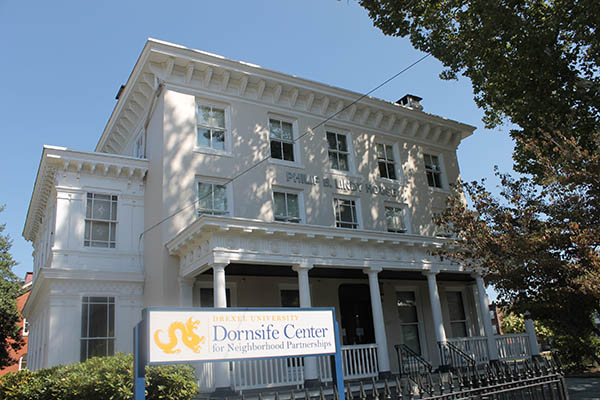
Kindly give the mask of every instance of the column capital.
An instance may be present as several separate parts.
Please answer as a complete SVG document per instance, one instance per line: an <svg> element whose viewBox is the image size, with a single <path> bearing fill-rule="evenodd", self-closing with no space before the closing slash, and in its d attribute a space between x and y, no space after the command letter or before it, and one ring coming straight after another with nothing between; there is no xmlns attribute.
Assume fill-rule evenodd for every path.
<svg viewBox="0 0 600 400"><path fill-rule="evenodd" d="M296 271L297 272L303 271L307 271L311 270L314 266L313 264L306 262L299 262L301 263L296 263L292 264L292 270Z"/></svg>
<svg viewBox="0 0 600 400"><path fill-rule="evenodd" d="M483 278L483 272L481 270L477 269L477 270L471 272L471 276L476 279L481 278Z"/></svg>
<svg viewBox="0 0 600 400"><path fill-rule="evenodd" d="M422 271L422 274L426 276L435 276L440 272L437 270L431 269L427 269Z"/></svg>
<svg viewBox="0 0 600 400"><path fill-rule="evenodd" d="M381 267L375 266L377 267L372 267L364 268L362 272L368 275L371 274L377 274L383 270L383 268Z"/></svg>
<svg viewBox="0 0 600 400"><path fill-rule="evenodd" d="M210 264L210 266L213 270L218 271L224 271L225 267L230 264L226 263L212 263L214 264Z"/></svg>

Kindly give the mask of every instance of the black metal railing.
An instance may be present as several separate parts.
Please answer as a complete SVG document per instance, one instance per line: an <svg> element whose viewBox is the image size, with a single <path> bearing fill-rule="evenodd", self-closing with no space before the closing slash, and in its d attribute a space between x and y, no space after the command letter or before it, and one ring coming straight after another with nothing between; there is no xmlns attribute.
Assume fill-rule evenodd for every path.
<svg viewBox="0 0 600 400"><path fill-rule="evenodd" d="M491 364L477 368L467 367L457 367L456 371L438 372L427 372L417 375L420 383L416 383L407 377L398 375L388 379L368 382L362 381L347 382L345 386L345 398L341 397L336 387L331 385L325 385L315 388L306 388L302 390L274 391L267 389L240 397L231 398L228 400L452 400L463 399L534 400L548 399L557 400L569 400L560 362L555 358L529 361Z"/></svg>
<svg viewBox="0 0 600 400"><path fill-rule="evenodd" d="M395 348L397 355L399 367L400 375L409 377L413 379L420 374L429 373L433 371L432 365L418 354L406 345L404 344L396 344Z"/></svg>
<svg viewBox="0 0 600 400"><path fill-rule="evenodd" d="M476 364L476 360L471 356L460 349L451 343L447 342L439 342L440 365L455 369L461 367L470 367L474 368Z"/></svg>

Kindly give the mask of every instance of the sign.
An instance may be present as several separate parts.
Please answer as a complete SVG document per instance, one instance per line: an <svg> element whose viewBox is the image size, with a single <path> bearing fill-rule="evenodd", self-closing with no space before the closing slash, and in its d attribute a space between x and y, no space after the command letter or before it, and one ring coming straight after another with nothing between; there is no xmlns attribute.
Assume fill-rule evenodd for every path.
<svg viewBox="0 0 600 400"><path fill-rule="evenodd" d="M393 184L381 182L379 183L366 182L359 178L348 179L346 178L326 177L322 177L315 175L308 175L304 173L286 171L286 182L308 185L316 187L320 186L353 193L367 193L373 195L377 195L395 198L401 196L401 190L398 184Z"/></svg>
<svg viewBox="0 0 600 400"><path fill-rule="evenodd" d="M149 363L233 360L259 358L305 356L320 354L332 354L336 352L333 314L331 310L308 309L280 309L260 310L246 309L168 310L170 311L148 309L148 320Z"/></svg>
<svg viewBox="0 0 600 400"><path fill-rule="evenodd" d="M339 327L335 319L335 310L331 308L285 308L269 309L253 308L193 309L171 308L151 308L142 310L142 319L134 329L134 400L145 400L145 366L151 364L174 363L186 363L202 361L216 361L284 357L330 355L332 360L333 383L337 387L340 398L345 398Z"/></svg>

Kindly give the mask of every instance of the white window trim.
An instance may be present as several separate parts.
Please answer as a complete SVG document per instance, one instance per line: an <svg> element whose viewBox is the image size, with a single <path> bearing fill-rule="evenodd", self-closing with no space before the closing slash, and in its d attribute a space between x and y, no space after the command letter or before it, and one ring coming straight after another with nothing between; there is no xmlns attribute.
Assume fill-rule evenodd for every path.
<svg viewBox="0 0 600 400"><path fill-rule="evenodd" d="M418 286L405 286L396 285L394 288L394 295L397 302L396 292L414 292L415 296L415 300L417 303L417 312L419 332L419 338L421 350L421 355L424 359L428 360L430 359L428 351L427 343L425 333L423 302L421 296L421 288ZM398 324L400 324L398 317L396 313ZM397 309L397 304L395 304L395 308Z"/></svg>
<svg viewBox="0 0 600 400"><path fill-rule="evenodd" d="M404 165L400 157L399 144L395 142L388 140L383 139L376 137L374 141L373 154L375 162L377 177L377 181L389 184L398 185L398 186L407 184L406 182L402 166ZM381 144L388 145L392 146L392 148L394 159L394 168L396 175L396 179L385 178L380 176L379 171L378 159L376 145Z"/></svg>
<svg viewBox="0 0 600 400"><path fill-rule="evenodd" d="M230 105L226 103L215 102L199 98L195 98L194 123L194 152L216 155L232 157L232 135L231 116ZM206 106L224 109L225 117L224 150L216 149L210 147L198 146L197 142L198 140L198 134L197 130L198 126L197 114L199 106Z"/></svg>
<svg viewBox="0 0 600 400"><path fill-rule="evenodd" d="M88 293L79 296L79 308L80 306L79 323L81 323L82 315L81 307L83 304L83 297L96 297L113 298L114 312L114 319L113 323L114 335L113 337L83 337L79 332L79 346L81 346L81 341L87 339L113 339L113 354L114 356L117 352L118 336L117 332L118 312L119 307L118 296L113 293ZM81 351L81 347L79 347L79 354ZM90 358L87 356L86 360Z"/></svg>
<svg viewBox="0 0 600 400"><path fill-rule="evenodd" d="M196 216L201 218L199 204L198 200L199 200L198 183L222 185L225 186L225 190L227 202L227 209L225 213L221 214L216 214L213 216L233 216L234 205L233 202L233 195L232 182L230 182L226 179L216 178L212 177L196 176L195 183L195 188L194 192L195 196L194 200ZM205 215L211 215L210 213Z"/></svg>
<svg viewBox="0 0 600 400"><path fill-rule="evenodd" d="M327 168L327 172L331 174L348 176L353 177L357 177L356 172L356 167L354 151L353 138L353 134L351 131L330 126L326 126L324 130L324 136L326 155ZM327 138L327 132L331 132L340 135L345 135L348 149L348 171L340 170L331 168L329 161L329 144Z"/></svg>
<svg viewBox="0 0 600 400"><path fill-rule="evenodd" d="M29 334L29 329L27 323L27 319L25 318L23 318L22 325L22 335L23 337L27 337ZM27 326L27 330L26 328Z"/></svg>
<svg viewBox="0 0 600 400"><path fill-rule="evenodd" d="M285 116L280 114L272 113L267 113L266 123L267 135L269 146L269 163L278 164L283 166L301 168L305 168L301 160L302 160L299 141L299 131L298 120L295 118ZM271 157L271 153L270 146L271 142L270 133L270 120L273 119L292 124L293 151L294 153L294 161L290 161L274 158Z"/></svg>
<svg viewBox="0 0 600 400"><path fill-rule="evenodd" d="M448 325L447 328L449 333L452 333L452 320L450 320L450 312L448 302L448 292L459 292L461 293L465 317L465 323L466 327L467 337L472 337L474 332L472 328L473 326L469 308L469 304L467 302L467 294L466 292L467 288L463 286L454 286L452 285L448 286L442 285L443 291L443 311L447 317L447 321Z"/></svg>
<svg viewBox="0 0 600 400"><path fill-rule="evenodd" d="M435 191L445 193L450 193L448 181L446 173L444 156L441 152L437 151L430 151L426 149L421 154L421 162L423 166L423 170L425 173L425 182L430 191ZM440 179L442 186L441 188L429 186L427 179L425 163L425 159L424 158L425 154L437 156L440 164Z"/></svg>
<svg viewBox="0 0 600 400"><path fill-rule="evenodd" d="M338 194L336 193L332 195L333 202L332 200L333 217L334 215L333 227L336 229L354 231L363 229L362 210L360 202L360 198L352 196ZM335 205L335 199L354 200L355 204L357 219L357 229L337 227L337 223Z"/></svg>
<svg viewBox="0 0 600 400"><path fill-rule="evenodd" d="M83 205L83 237L81 243L81 247L89 251L102 251L114 253L114 252L119 250L119 242L118 237L119 223L122 212L118 211L122 209L122 205L121 192L116 190L112 191L104 189L98 189L91 187L82 187L83 193L82 199ZM95 247L90 245L85 247L85 222L88 220L87 215L87 193L113 196L117 196L117 219L112 222L116 224L115 231L115 247ZM89 219L93 221L94 219Z"/></svg>
<svg viewBox="0 0 600 400"><path fill-rule="evenodd" d="M236 282L225 282L226 289L230 289L230 295L231 307L237 307L237 286ZM212 281L195 281L193 288L193 290L198 290L198 296L200 289L212 289L214 290Z"/></svg>
<svg viewBox="0 0 600 400"><path fill-rule="evenodd" d="M298 197L299 216L300 220L297 224L306 224L306 216L303 191L301 190L293 189L277 186L273 186L271 192L272 216L272 222L292 223L293 222L277 221L275 218L275 204L274 193L277 192L297 195Z"/></svg>
<svg viewBox="0 0 600 400"><path fill-rule="evenodd" d="M385 203L384 201L384 220L385 218L385 208L388 207L401 208L403 209L404 217L404 224L406 228L407 229L403 232L392 232L388 231L387 226L387 221L385 221L385 228L386 232L392 233L403 234L411 234L411 230L410 219L408 211L408 205L404 203L398 203L386 201Z"/></svg>

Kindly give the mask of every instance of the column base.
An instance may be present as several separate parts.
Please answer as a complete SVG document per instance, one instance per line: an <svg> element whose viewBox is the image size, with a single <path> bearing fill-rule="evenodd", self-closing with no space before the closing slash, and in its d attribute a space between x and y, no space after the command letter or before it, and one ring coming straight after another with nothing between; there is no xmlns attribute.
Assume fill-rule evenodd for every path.
<svg viewBox="0 0 600 400"><path fill-rule="evenodd" d="M210 398L213 399L221 399L233 397L237 397L239 394L231 389L230 387L217 387L214 392L210 394Z"/></svg>
<svg viewBox="0 0 600 400"><path fill-rule="evenodd" d="M304 387L308 389L315 388L319 388L321 385L321 383L319 379L305 379L304 382Z"/></svg>
<svg viewBox="0 0 600 400"><path fill-rule="evenodd" d="M382 380L389 379L393 376L392 375L391 371L380 371L378 374L378 378Z"/></svg>

